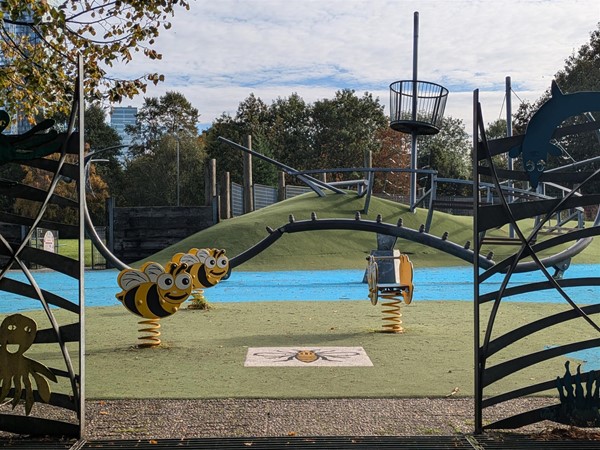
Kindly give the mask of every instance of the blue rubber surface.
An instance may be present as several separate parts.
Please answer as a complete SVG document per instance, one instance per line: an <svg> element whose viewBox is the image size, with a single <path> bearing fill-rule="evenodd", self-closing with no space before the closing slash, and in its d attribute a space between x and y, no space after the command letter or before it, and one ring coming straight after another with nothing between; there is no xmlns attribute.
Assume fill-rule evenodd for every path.
<svg viewBox="0 0 600 450"><path fill-rule="evenodd" d="M360 270L337 270L333 271L240 272L233 272L229 279L205 291L205 295L210 302L303 301L332 301L347 300L368 301L366 284L362 283L364 272ZM473 268L468 266L414 269L414 301L444 300L461 301L473 301ZM114 270L86 271L85 283L86 291L85 303L87 307L119 305L114 295L121 291L116 282L118 271ZM37 272L34 277L41 288L59 294L78 304L78 282L57 272ZM0 290L0 313L39 308L39 303ZM535 302L560 302L565 301L553 291L542 291L507 298L506 301ZM600 287L582 287L567 291L581 304L592 304L600 295ZM600 265L573 265L565 272L565 278L593 277L600 275ZM514 274L510 286L526 282L545 280L539 272ZM482 285L482 293L498 289L503 276L495 276ZM26 282L24 275L19 272L10 272L7 277Z"/></svg>

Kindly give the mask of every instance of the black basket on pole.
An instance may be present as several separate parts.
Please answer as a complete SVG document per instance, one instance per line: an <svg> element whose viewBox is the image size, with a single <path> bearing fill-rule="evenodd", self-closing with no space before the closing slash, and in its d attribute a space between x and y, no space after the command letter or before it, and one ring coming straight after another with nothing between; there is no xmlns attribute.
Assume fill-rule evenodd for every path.
<svg viewBox="0 0 600 450"><path fill-rule="evenodd" d="M430 135L437 134L440 130L447 99L448 91L445 87L435 83L411 80L394 81L390 86L390 127L396 131L420 135Z"/></svg>

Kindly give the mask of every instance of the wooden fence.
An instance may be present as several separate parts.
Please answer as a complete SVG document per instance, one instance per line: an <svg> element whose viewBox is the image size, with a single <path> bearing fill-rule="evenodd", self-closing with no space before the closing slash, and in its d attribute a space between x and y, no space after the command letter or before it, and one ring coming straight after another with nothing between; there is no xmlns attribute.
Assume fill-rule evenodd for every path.
<svg viewBox="0 0 600 450"><path fill-rule="evenodd" d="M109 205L113 202L108 202L107 209L108 220L107 233L107 243L109 248L117 258L128 264L147 257L174 244L191 235L216 224L214 206L188 207L116 207Z"/></svg>

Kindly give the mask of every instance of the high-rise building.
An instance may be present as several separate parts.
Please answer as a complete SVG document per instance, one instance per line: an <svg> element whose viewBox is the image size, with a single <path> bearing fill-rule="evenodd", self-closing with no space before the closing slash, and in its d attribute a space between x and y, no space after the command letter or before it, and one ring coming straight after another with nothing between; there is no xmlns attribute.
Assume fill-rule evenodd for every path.
<svg viewBox="0 0 600 450"><path fill-rule="evenodd" d="M131 136L126 131L126 125L135 125L137 122L137 107L128 106L126 107L112 107L110 114L111 118L110 123L111 127L117 131L122 140L122 144L127 146L131 144L132 140Z"/></svg>

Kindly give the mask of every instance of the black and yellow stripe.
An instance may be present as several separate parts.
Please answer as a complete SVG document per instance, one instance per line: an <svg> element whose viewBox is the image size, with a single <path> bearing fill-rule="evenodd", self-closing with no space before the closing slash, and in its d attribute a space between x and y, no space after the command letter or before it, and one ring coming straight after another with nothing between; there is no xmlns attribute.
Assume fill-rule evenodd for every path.
<svg viewBox="0 0 600 450"><path fill-rule="evenodd" d="M167 303L159 297L157 284L148 282L150 283L144 283L128 291L123 295L117 297L129 311L144 318L153 319L166 317L173 314L176 310L173 311L172 305L169 306L170 311L165 310L162 305Z"/></svg>

